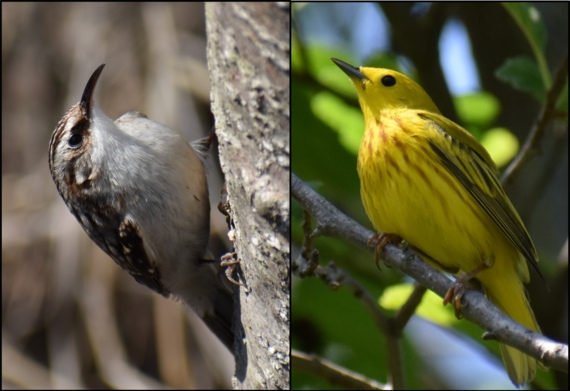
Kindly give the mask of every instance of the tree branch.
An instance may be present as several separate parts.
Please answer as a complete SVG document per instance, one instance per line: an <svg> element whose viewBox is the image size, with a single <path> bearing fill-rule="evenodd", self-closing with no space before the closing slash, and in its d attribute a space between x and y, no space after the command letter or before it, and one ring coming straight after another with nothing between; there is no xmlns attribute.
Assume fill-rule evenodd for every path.
<svg viewBox="0 0 570 391"><path fill-rule="evenodd" d="M566 345L551 340L539 333L534 332L519 324L506 315L495 306L479 291L467 290L462 299L466 305L462 310L461 314L468 320L488 331L483 335L483 339L494 339L513 347L541 361L550 367L568 373L568 349ZM317 220L317 229L313 232L313 236L325 235L340 238L369 249L366 244L373 233L342 213L331 204L292 173L292 194L294 199ZM453 283L451 280L425 262L408 247L400 248L389 243L383 248L382 259L388 266L397 268L443 298Z"/></svg>

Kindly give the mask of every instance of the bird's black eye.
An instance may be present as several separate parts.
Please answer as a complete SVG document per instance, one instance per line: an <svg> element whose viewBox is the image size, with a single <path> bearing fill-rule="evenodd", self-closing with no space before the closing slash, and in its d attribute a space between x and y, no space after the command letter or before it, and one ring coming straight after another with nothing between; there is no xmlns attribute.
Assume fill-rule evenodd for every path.
<svg viewBox="0 0 570 391"><path fill-rule="evenodd" d="M396 80L393 76L387 75L389 76L384 76L381 80L382 84L387 87L391 87L395 85L396 84Z"/></svg>
<svg viewBox="0 0 570 391"><path fill-rule="evenodd" d="M74 134L69 138L68 143L69 146L74 148L80 146L83 142L83 136L80 134Z"/></svg>

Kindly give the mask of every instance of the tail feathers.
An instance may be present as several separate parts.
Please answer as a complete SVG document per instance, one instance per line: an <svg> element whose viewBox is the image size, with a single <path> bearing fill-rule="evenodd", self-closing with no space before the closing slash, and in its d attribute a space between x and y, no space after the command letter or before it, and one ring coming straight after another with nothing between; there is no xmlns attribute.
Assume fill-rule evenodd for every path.
<svg viewBox="0 0 570 391"><path fill-rule="evenodd" d="M533 331L540 332L540 329L537 323L525 293L523 285L518 276L514 273L498 275L496 273L487 275L497 279L493 284L488 281L482 281L488 298L504 312L514 320ZM513 383L518 386L528 383L534 379L536 372L537 365L544 369L544 366L534 358L527 355L512 347L502 344L500 345L503 361L508 374Z"/></svg>
<svg viewBox="0 0 570 391"><path fill-rule="evenodd" d="M231 353L235 355L234 348L234 334L232 330L233 302L233 298L231 294L224 289L219 289L214 305L214 314L206 313L202 319L207 326L230 351Z"/></svg>
<svg viewBox="0 0 570 391"><path fill-rule="evenodd" d="M524 384L528 383L534 379L536 373L537 361L533 358L525 354L514 348L504 344L500 344L501 352L504 364L510 379L516 386L520 386Z"/></svg>
<svg viewBox="0 0 570 391"><path fill-rule="evenodd" d="M234 334L232 330L232 321L234 306L234 302L232 286L227 286L222 279L220 279L219 273L221 269L210 249L207 249L205 253L202 257L201 261L205 263L204 267L211 268L212 274L207 276L211 279L211 285L217 284L213 306L213 310L207 311L201 318L207 326L230 351L235 357L234 346Z"/></svg>

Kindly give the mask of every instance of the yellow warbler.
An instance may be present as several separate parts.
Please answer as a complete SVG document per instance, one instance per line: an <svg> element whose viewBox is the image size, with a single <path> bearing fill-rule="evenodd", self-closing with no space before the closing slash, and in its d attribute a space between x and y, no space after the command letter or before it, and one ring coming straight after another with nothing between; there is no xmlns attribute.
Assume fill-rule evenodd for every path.
<svg viewBox="0 0 570 391"><path fill-rule="evenodd" d="M444 301L454 298L454 304L458 310L464 282L473 277L481 283L488 298L504 312L516 321L534 331L540 330L525 294L523 284L529 281L529 272L525 258L538 272L538 257L531 239L515 209L507 197L498 179L498 170L484 147L468 132L442 115L427 93L415 82L403 74L388 69L355 67L336 59L332 59L348 76L356 89L365 121L365 131L358 155L358 172L361 183L361 197L367 213L376 230L383 233L380 246L396 238L404 238L423 259L435 267L460 277ZM531 381L536 374L537 360L501 343L502 357L510 379L517 386Z"/></svg>

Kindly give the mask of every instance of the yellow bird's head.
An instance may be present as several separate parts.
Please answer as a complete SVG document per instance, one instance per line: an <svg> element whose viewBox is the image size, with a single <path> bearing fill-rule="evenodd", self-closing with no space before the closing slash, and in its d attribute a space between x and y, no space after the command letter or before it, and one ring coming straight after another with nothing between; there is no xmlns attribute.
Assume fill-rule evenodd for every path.
<svg viewBox="0 0 570 391"><path fill-rule="evenodd" d="M376 114L384 110L403 109L423 110L439 114L442 114L429 96L420 85L408 77L398 72L388 69L380 68L354 67L338 59L330 58L334 63L349 76L351 81L356 88L362 110L366 116L365 108L369 109L372 115Z"/></svg>

